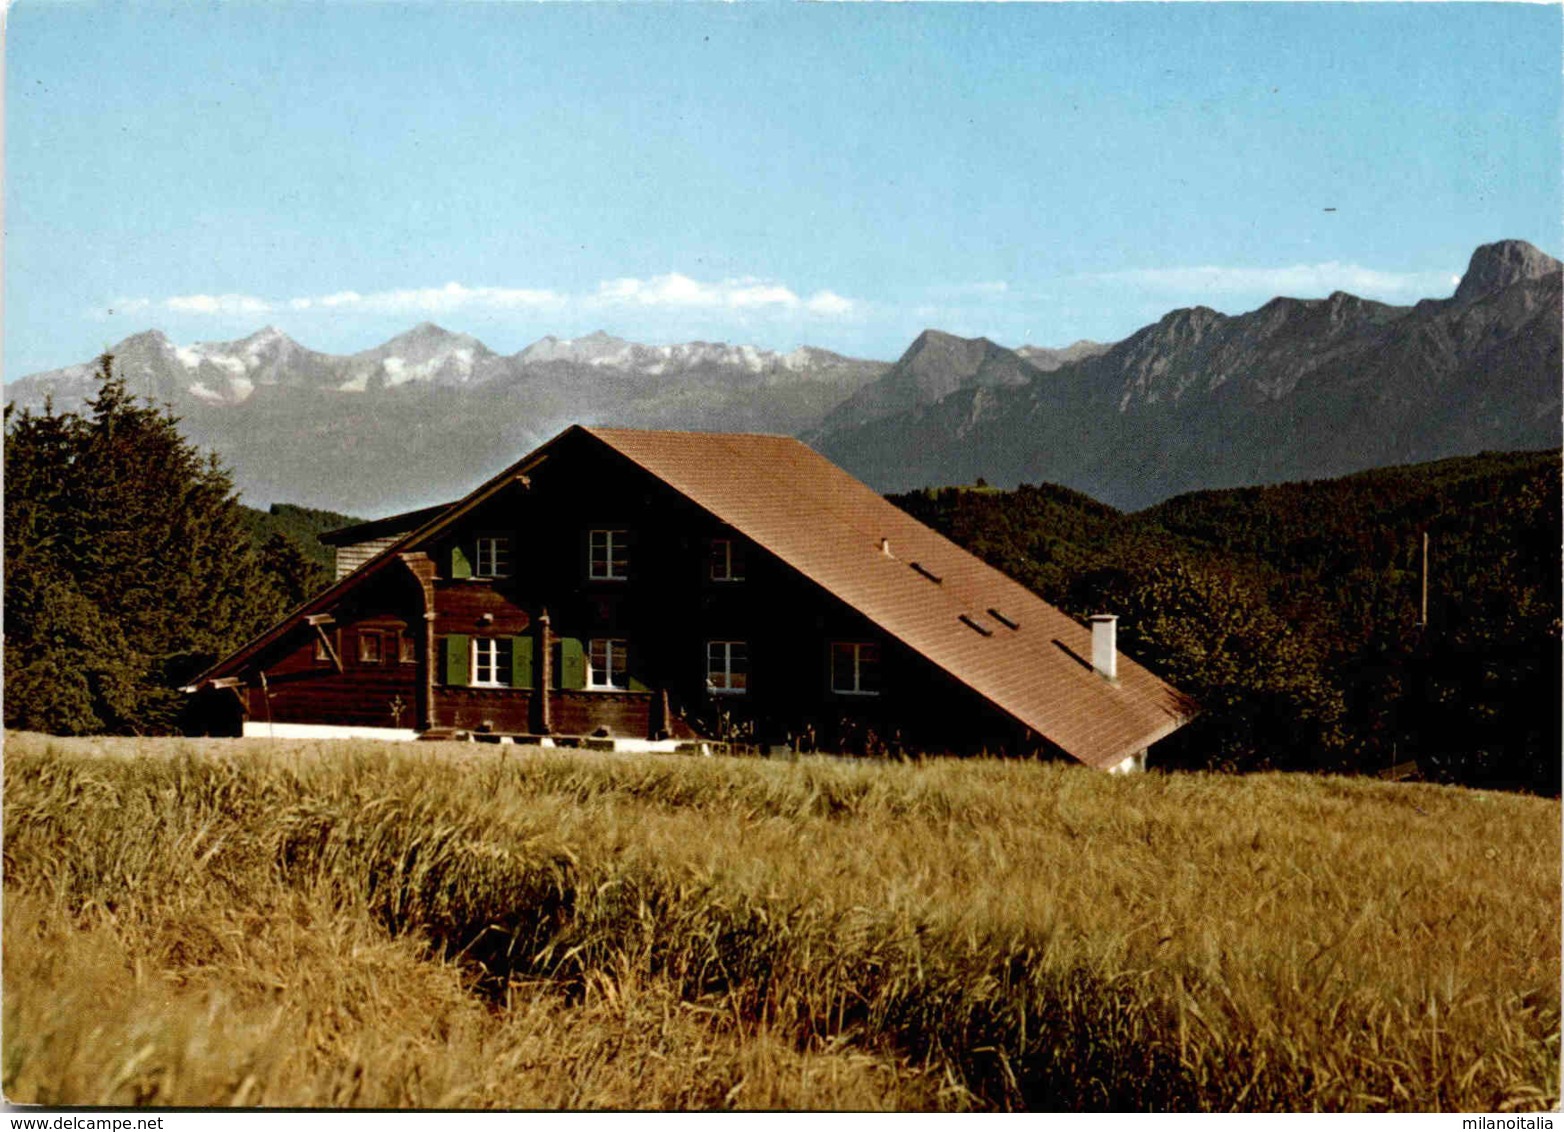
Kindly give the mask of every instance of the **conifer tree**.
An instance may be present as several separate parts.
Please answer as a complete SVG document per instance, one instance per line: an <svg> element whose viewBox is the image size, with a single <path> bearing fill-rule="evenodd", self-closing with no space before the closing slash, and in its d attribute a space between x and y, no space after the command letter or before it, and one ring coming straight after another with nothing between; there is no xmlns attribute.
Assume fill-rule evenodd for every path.
<svg viewBox="0 0 1564 1132"><path fill-rule="evenodd" d="M106 356L100 359L100 389L84 413L7 413L5 520L5 724L54 732L164 733L175 729L184 702L176 687L222 654L259 630L285 605L279 586L266 577L243 525L231 478L212 456L205 456L185 440L172 413L137 401Z"/></svg>

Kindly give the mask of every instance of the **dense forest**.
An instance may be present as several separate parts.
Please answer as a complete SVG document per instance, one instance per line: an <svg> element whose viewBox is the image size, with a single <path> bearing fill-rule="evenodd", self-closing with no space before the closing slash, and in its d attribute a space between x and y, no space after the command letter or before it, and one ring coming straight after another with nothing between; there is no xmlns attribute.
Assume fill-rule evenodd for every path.
<svg viewBox="0 0 1564 1132"><path fill-rule="evenodd" d="M265 510L241 506L241 520L256 547L263 547L276 537L288 543L320 571L313 576L310 593L332 580L335 570L334 549L320 542L318 536L327 532L363 522L360 518L332 511L309 508L291 504L278 503Z"/></svg>
<svg viewBox="0 0 1564 1132"><path fill-rule="evenodd" d="M1377 773L1416 762L1418 775L1436 781L1560 792L1560 453L1492 454L1372 471L1334 480L1188 494L1137 513L1123 513L1058 486L936 489L892 497L900 506L1076 616L1110 611L1121 616L1121 646L1201 701L1204 714L1159 750L1165 764ZM1423 535L1428 541L1426 624L1423 615Z"/></svg>

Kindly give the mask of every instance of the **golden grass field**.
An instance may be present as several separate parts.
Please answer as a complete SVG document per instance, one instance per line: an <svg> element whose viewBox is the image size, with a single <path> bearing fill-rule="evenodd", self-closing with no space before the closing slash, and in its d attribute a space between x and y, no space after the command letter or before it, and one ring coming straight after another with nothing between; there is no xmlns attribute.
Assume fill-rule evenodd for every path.
<svg viewBox="0 0 1564 1132"><path fill-rule="evenodd" d="M1069 766L977 760L898 764L625 756L458 744L391 745L217 740L62 740L14 732L5 739L3 1091L12 1103L617 1108L1536 1110L1559 1102L1560 812L1558 800L1340 778L1155 774L1117 779Z"/></svg>

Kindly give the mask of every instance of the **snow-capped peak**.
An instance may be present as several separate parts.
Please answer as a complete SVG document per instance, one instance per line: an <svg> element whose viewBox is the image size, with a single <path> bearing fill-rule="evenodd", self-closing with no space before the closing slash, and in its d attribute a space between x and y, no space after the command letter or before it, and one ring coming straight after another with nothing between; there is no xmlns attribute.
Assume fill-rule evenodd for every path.
<svg viewBox="0 0 1564 1132"><path fill-rule="evenodd" d="M112 349L123 369L149 394L166 400L184 397L212 406L237 405L249 400L260 388L369 395L398 386L461 387L519 378L550 363L591 368L613 382L632 377L648 379L647 389L687 381L715 383L723 388L753 388L788 381L836 380L841 364L850 360L805 346L785 355L752 345L701 341L648 345L620 339L600 329L575 338L543 337L509 358L496 355L476 338L425 321L378 346L350 355L328 355L301 346L276 326L268 325L240 339L176 344L156 329L128 337ZM59 372L61 376L90 390L90 365Z"/></svg>

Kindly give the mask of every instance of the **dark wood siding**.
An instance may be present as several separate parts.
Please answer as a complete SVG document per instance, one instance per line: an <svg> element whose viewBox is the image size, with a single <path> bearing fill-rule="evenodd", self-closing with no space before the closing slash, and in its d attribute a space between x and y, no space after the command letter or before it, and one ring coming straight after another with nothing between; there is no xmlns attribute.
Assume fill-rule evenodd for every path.
<svg viewBox="0 0 1564 1132"><path fill-rule="evenodd" d="M317 630L301 622L264 654L255 669L246 674L246 715L251 722L301 723L386 728L413 728L417 726L417 690L421 672L422 598L411 574L399 568L372 578L333 613L334 623L325 628L343 665L341 673L329 660L317 657ZM380 661L366 664L360 660L359 637L372 633L381 637ZM415 662L402 662L400 643L405 634L413 640Z"/></svg>
<svg viewBox="0 0 1564 1132"><path fill-rule="evenodd" d="M545 463L463 516L452 529L423 547L433 565L432 651L425 639L425 596L412 571L396 564L365 581L334 612L344 672L314 658L314 631L302 626L262 661L271 695L262 700L256 671L247 676L250 719L392 727L395 703L405 704L401 725L537 735L542 729L543 618L553 639L626 641L631 691L560 688L556 658L554 688L547 690L550 730L557 736L586 736L603 731L618 738L734 734L761 743L799 743L832 749L1028 752L1040 747L1009 719L917 654L886 638L851 609L623 457L586 439L556 446ZM532 688L452 686L442 666L444 640L518 636L532 641ZM830 690L829 647L835 640L875 642L881 647L881 693L876 696L842 696ZM744 695L712 695L706 687L707 641L743 641L749 657L749 688ZM592 530L626 531L629 545L627 579L594 580L588 576ZM359 664L355 634L375 630L413 634L418 663L397 663L394 646L379 665ZM509 577L476 578L478 535L509 538ZM714 581L710 569L712 539L733 539L744 562L744 581ZM433 672L429 719L414 722L420 682Z"/></svg>
<svg viewBox="0 0 1564 1132"><path fill-rule="evenodd" d="M490 731L502 734L531 734L535 730L533 718L533 697L530 692L507 689L469 688L441 688L438 694L440 703L439 726L475 731Z"/></svg>

